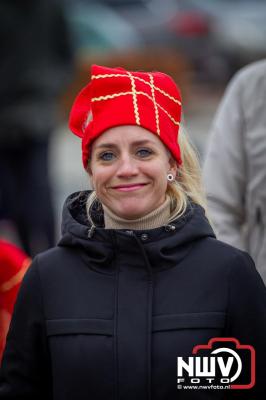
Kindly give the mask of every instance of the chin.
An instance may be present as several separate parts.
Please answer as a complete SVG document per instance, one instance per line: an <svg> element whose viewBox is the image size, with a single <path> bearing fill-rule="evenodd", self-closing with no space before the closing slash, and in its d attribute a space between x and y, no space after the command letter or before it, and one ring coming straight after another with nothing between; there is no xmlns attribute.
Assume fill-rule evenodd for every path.
<svg viewBox="0 0 266 400"><path fill-rule="evenodd" d="M132 207L130 207L117 209L114 213L122 218L131 220L134 219L140 218L144 216L150 212L145 209L139 209L141 208L136 209L136 205Z"/></svg>

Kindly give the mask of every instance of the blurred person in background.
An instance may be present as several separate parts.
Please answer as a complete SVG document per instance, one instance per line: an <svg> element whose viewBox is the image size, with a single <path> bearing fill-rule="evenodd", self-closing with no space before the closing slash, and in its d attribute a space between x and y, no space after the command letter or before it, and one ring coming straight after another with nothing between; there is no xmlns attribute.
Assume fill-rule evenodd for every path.
<svg viewBox="0 0 266 400"><path fill-rule="evenodd" d="M234 246L247 251L251 254L262 277L266 283L266 60L261 60L253 63L243 68L233 77L226 90L218 109L212 128L204 165L204 179L207 193L209 214L218 238Z"/></svg>
<svg viewBox="0 0 266 400"><path fill-rule="evenodd" d="M265 398L266 352L266 288L249 255L216 239L206 216L199 163L187 137L180 128L182 104L179 90L171 76L158 72L143 72L92 65L90 83L84 87L75 100L70 117L70 130L81 139L83 164L94 189L73 193L66 200L63 212L62 237L57 246L38 255L25 275L16 303L2 361L0 380L0 400L18 399L59 400L109 399L130 400L151 400L240 399L245 400ZM177 357L192 356L193 347L217 338L233 338L256 348L256 383L250 390L233 390L182 390L177 387ZM242 359L244 367L242 379L248 383L250 359L246 352Z"/></svg>
<svg viewBox="0 0 266 400"><path fill-rule="evenodd" d="M58 122L58 99L72 75L72 51L67 27L65 22L61 5L59 0L0 0L0 51L1 55L0 64L0 228L3 234L6 226L5 221L11 222L15 227L20 241L27 254L33 255L38 252L54 245L55 234L54 217L48 167L48 160L49 140Z"/></svg>
<svg viewBox="0 0 266 400"><path fill-rule="evenodd" d="M15 302L20 285L25 273L30 265L31 259L20 249L16 246L6 241L0 239L0 361L1 363L2 354L5 346L6 336L9 326Z"/></svg>

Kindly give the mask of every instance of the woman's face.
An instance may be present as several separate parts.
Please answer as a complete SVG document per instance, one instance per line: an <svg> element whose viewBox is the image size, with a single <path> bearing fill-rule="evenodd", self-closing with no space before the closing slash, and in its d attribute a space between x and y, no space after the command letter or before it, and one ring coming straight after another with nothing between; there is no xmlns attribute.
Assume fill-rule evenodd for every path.
<svg viewBox="0 0 266 400"><path fill-rule="evenodd" d="M90 167L89 172L93 186L100 201L114 213L122 218L131 219L139 218L146 215L160 206L165 200L167 185L167 174L172 173L175 177L177 168L176 163L170 155L161 141L152 133L142 127L127 125L111 128L106 131L93 142L92 146Z"/></svg>

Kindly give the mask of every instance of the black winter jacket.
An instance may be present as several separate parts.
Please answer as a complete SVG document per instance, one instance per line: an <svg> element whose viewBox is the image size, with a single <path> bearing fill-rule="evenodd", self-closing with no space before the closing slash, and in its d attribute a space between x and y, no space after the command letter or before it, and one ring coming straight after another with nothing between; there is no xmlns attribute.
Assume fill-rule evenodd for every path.
<svg viewBox="0 0 266 400"><path fill-rule="evenodd" d="M265 398L266 354L266 289L248 255L216 239L201 207L191 204L183 217L166 226L146 231L109 230L98 227L93 231L88 224L85 209L87 192L70 196L65 205L63 215L63 236L58 246L37 256L23 281L13 316L1 369L0 399L29 400L112 400L233 399L237 398L253 400ZM231 390L191 389L177 389L177 357L190 357L195 345L207 345L209 339L217 337L230 337L238 339L240 343L254 346L256 351L256 384L254 389ZM102 216L96 210L97 224L101 223Z"/></svg>

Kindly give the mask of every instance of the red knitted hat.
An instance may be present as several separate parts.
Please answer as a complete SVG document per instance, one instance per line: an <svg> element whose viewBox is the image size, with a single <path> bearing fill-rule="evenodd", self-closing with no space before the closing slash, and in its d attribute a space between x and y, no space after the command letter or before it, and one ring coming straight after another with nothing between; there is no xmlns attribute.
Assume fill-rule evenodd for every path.
<svg viewBox="0 0 266 400"><path fill-rule="evenodd" d="M181 117L181 98L179 90L171 77L161 72L130 72L122 68L111 68L92 64L91 71L91 82L83 88L76 98L71 110L69 124L70 129L73 133L82 138L82 150L83 166L87 168L91 145L92 141L111 127L123 125L138 125L157 135L170 151L180 165L181 161L180 150L178 143L178 134Z"/></svg>

